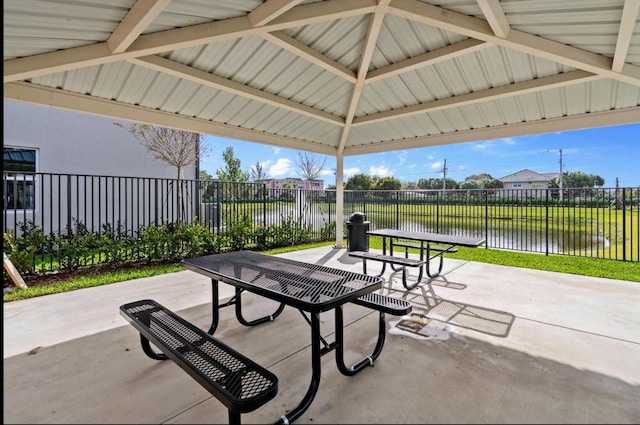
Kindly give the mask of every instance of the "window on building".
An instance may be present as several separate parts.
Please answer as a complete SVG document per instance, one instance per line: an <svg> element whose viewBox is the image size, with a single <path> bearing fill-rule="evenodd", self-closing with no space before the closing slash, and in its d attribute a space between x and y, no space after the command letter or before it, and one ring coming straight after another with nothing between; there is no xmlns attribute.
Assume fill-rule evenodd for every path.
<svg viewBox="0 0 640 425"><path fill-rule="evenodd" d="M36 170L36 149L4 147L3 158L3 202L5 210L31 210L35 209L35 195L34 174Z"/></svg>

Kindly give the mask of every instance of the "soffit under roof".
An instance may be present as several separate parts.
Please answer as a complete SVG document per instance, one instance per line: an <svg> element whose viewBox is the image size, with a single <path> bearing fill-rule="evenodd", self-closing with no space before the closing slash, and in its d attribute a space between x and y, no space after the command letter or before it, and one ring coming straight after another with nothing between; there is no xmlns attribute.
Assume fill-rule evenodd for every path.
<svg viewBox="0 0 640 425"><path fill-rule="evenodd" d="M332 155L351 155L582 128L640 122L640 0L512 0L459 0L439 1L393 0L260 1L250 0L66 0L4 0L4 98L147 123Z"/></svg>

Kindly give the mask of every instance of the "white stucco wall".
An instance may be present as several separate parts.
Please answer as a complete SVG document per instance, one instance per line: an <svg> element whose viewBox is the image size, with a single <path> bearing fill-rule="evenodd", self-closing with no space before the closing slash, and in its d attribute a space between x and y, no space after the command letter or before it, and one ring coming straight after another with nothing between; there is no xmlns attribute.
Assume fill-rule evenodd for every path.
<svg viewBox="0 0 640 425"><path fill-rule="evenodd" d="M179 208L188 220L199 213L196 197L191 193L183 198L180 208L175 188L176 169L157 160L128 132L129 122L119 121L125 128L114 125L115 119L12 101L4 100L4 126L3 147L36 148L36 173L43 173L33 177L33 208L10 208L3 210L4 231L13 230L19 236L21 223L32 221L47 234L72 228L76 219L83 223L92 232L99 232L104 224L120 225L132 235L142 226L176 220ZM197 169L195 164L184 169L183 178L194 181ZM184 187L194 187L193 182L185 181ZM26 175L17 178L31 180Z"/></svg>
<svg viewBox="0 0 640 425"><path fill-rule="evenodd" d="M4 128L3 145L8 146L37 148L37 171L44 173L81 174L138 177L177 178L176 169L156 160L127 130L130 123L105 117L8 100L4 100ZM196 179L196 168L195 164L186 168L184 172L184 179ZM114 122L120 122L124 128L114 125Z"/></svg>

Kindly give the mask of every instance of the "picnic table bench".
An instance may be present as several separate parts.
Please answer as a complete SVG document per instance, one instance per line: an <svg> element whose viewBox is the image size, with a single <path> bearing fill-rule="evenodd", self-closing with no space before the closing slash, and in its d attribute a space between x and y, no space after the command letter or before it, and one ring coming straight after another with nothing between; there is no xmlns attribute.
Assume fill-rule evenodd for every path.
<svg viewBox="0 0 640 425"><path fill-rule="evenodd" d="M278 379L274 374L239 352L155 301L147 299L124 304L120 308L120 314L139 331L142 349L147 356L155 360L172 360L227 407L229 424L241 424L241 414L255 410L274 398L278 391ZM346 375L353 375L366 366L371 366L382 350L386 328L385 313L396 315L404 315L411 312L413 306L409 301L392 297L377 293L367 293L355 299L352 303L379 311L379 333L380 337L372 354L351 367L345 366L341 351L337 352L339 368ZM156 352L151 346L152 342L162 352Z"/></svg>
<svg viewBox="0 0 640 425"><path fill-rule="evenodd" d="M146 299L125 304L120 307L120 314L139 331L143 351L151 358L157 360L172 360L228 408L229 424L241 424L241 414L255 410L274 398L278 391L278 378L273 373L155 301ZM151 348L151 342L162 352L156 352Z"/></svg>

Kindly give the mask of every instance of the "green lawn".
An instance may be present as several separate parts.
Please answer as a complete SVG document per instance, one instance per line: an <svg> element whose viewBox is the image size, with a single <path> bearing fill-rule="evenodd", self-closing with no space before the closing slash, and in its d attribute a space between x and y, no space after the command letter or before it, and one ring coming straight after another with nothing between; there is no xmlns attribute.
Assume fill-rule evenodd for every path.
<svg viewBox="0 0 640 425"><path fill-rule="evenodd" d="M466 248L460 247L457 253L446 253L446 257L479 262L580 275L636 282L640 282L640 263L557 255L546 256L539 254L480 248ZM25 289L16 289L10 292L4 292L3 301L7 302L79 289L139 278L180 271L185 269L178 263L172 264L150 266L92 276L76 278L45 286L36 286ZM263 252L269 254L278 254L303 249L332 245L333 241L300 246L275 249ZM381 242L375 238L371 238L371 247L375 249L381 249Z"/></svg>

